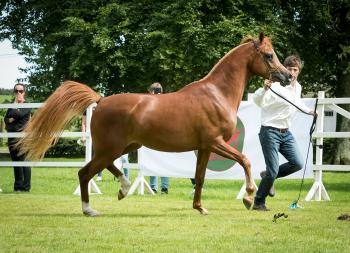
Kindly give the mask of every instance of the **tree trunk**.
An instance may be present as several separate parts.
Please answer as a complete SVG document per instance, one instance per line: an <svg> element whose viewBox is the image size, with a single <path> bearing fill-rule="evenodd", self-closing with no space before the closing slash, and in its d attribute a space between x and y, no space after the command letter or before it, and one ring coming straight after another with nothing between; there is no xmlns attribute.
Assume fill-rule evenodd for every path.
<svg viewBox="0 0 350 253"><path fill-rule="evenodd" d="M339 138L337 141L334 160L334 164L345 164L349 165L350 163L350 139L348 138ZM337 87L337 91L336 93L337 97L345 97L349 98L350 96L350 73L346 72L339 81L339 86ZM340 132L350 132L350 119L348 119L338 114L337 117L337 131ZM342 105L341 107L346 110L350 112L350 105Z"/></svg>

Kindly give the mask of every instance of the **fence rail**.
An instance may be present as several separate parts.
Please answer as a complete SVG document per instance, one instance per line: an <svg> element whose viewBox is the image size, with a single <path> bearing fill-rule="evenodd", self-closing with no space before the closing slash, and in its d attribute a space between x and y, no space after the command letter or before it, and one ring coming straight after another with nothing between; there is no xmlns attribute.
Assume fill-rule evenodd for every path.
<svg viewBox="0 0 350 253"><path fill-rule="evenodd" d="M322 181L322 172L325 171L344 171L342 172L350 171L350 165L323 165L323 149L319 147L323 146L323 138L350 138L350 132L324 132L324 114L325 108L329 109L348 119L350 118L350 113L337 105L338 104L350 104L350 98L325 98L325 94L323 90L318 93L318 106L317 108L319 116L317 122L316 129L312 137L316 139L316 160L312 167L314 174L314 178L315 180L313 185L309 191L305 199L307 201L314 200L318 201L325 200L330 200L329 196Z"/></svg>

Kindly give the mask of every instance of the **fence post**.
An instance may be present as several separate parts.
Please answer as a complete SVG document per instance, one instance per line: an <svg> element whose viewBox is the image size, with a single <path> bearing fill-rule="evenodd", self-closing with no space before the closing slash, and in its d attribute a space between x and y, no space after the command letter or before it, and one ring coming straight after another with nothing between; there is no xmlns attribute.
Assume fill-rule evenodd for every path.
<svg viewBox="0 0 350 253"><path fill-rule="evenodd" d="M318 170L314 171L314 177L315 181L312 187L307 195L305 199L307 201L314 199L317 201L319 201L323 199L326 200L330 200L330 199L326 191L322 181L322 170ZM322 105L318 105L317 109L318 113L318 118L316 126L316 132L320 133L325 131L324 130L324 118L325 104L320 104ZM317 137L316 142L317 146L316 147L316 159L315 164L318 165L322 165L323 161L323 149L318 147L323 146L323 137ZM320 99L324 99L325 97L325 92L323 91L319 91L318 94L318 98Z"/></svg>

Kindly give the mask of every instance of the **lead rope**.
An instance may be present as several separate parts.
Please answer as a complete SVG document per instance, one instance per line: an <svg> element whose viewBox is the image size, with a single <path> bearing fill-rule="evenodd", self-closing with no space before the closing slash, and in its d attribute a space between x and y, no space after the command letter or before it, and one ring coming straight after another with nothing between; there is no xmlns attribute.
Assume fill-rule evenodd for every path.
<svg viewBox="0 0 350 253"><path fill-rule="evenodd" d="M306 169L308 160L309 152L312 141L312 135L315 130L316 127L317 117L316 111L318 103L318 98L316 98L316 100L314 110L314 115L312 124L310 128L309 135L310 136L307 153L304 169L303 174L302 180L300 186L298 197L289 207L291 209L295 209L300 208L302 207L298 205L298 203L300 199L302 189L304 182Z"/></svg>
<svg viewBox="0 0 350 253"><path fill-rule="evenodd" d="M304 182L306 169L309 155L310 148L312 141L312 135L315 130L316 126L317 118L317 113L316 113L318 102L318 98L316 98L316 100L314 110L313 120L312 124L310 128L309 135L309 142L308 146L306 159L304 168L302 180L300 186L298 197L289 207L291 209L295 209L300 208L302 207L298 205L298 203L300 199L302 189ZM270 87L268 88L275 94L286 101L292 105L304 114L311 115L311 114L306 112L292 102L287 99L276 92Z"/></svg>

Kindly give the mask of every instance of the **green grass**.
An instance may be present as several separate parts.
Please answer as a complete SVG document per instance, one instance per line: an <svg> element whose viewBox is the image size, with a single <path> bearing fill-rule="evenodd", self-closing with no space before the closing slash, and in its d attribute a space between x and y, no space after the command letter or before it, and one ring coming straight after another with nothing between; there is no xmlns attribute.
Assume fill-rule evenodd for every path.
<svg viewBox="0 0 350 253"><path fill-rule="evenodd" d="M82 216L80 198L72 194L78 184L77 169L61 168L33 168L32 173L32 193L12 193L13 173L12 168L0 168L0 181L3 192L0 196L0 252L135 252L345 252L350 252L350 221L338 221L337 217L344 212L350 214L350 173L324 173L324 183L331 198L331 202L300 202L304 208L292 211L287 207L298 195L300 180L279 180L276 184L277 195L273 198L268 199L267 206L273 210L269 212L257 212L245 210L241 201L235 199L243 181L206 180L202 203L209 211L209 215L203 216L192 208L192 200L189 195L191 184L189 179L170 179L169 195L133 195L119 202L116 197L118 186L109 172L103 172L104 181L97 183L104 195L92 195L90 199L92 207L103 213L102 217L93 218ZM273 214L284 211L290 217L278 219L276 224L272 222ZM307 180L302 194L303 198L312 185L312 180Z"/></svg>

